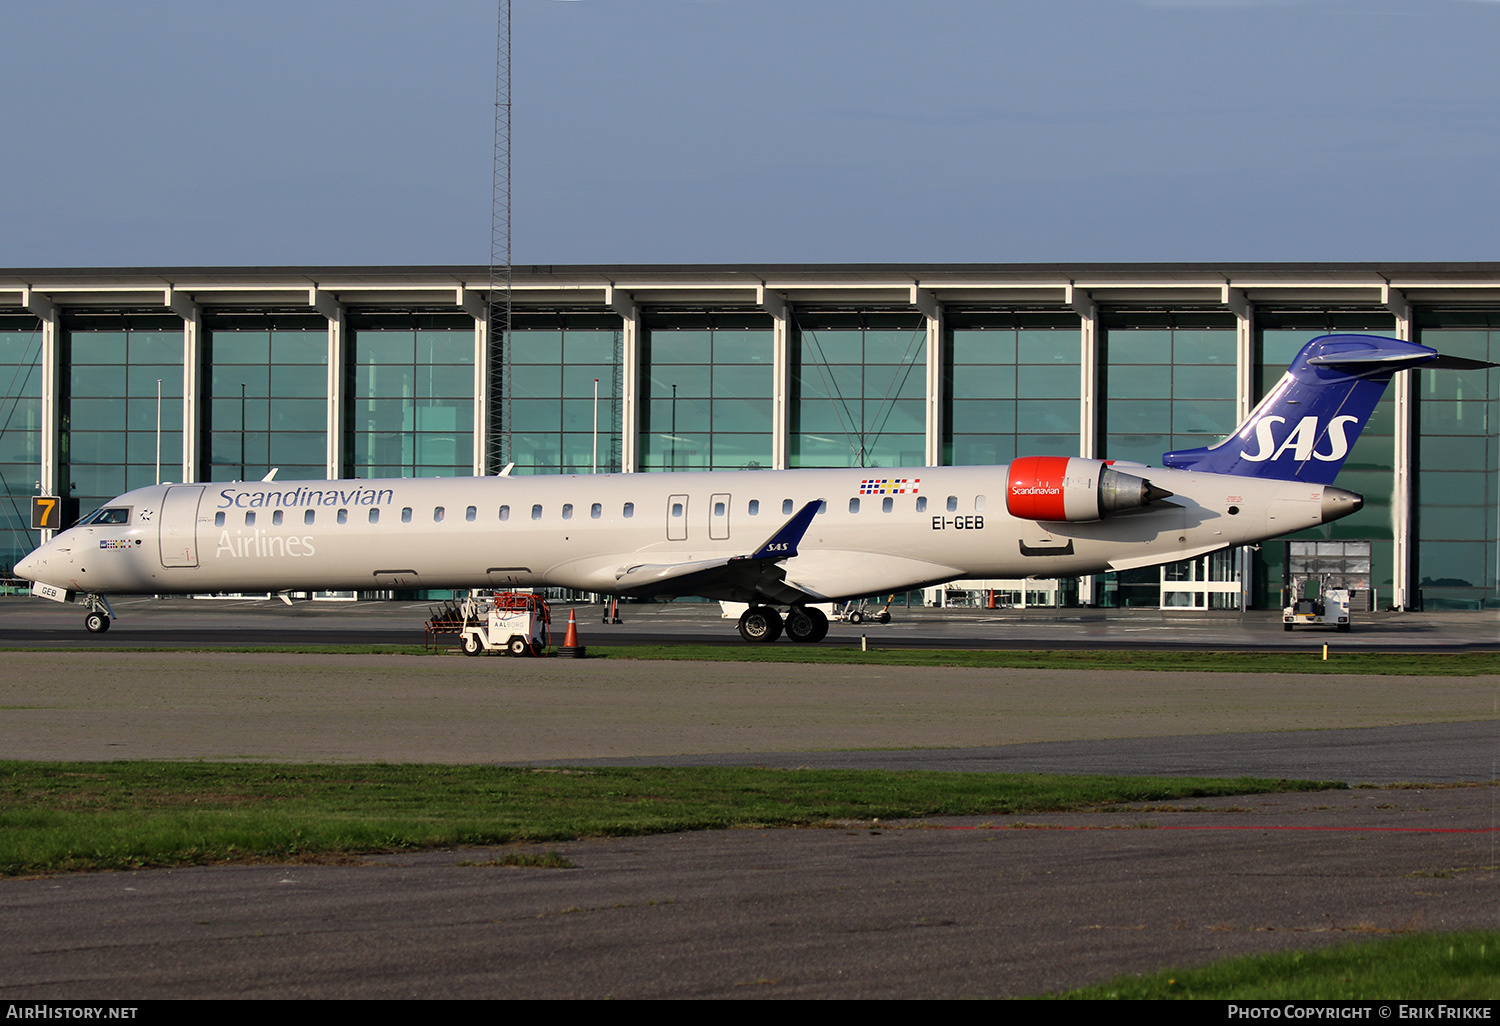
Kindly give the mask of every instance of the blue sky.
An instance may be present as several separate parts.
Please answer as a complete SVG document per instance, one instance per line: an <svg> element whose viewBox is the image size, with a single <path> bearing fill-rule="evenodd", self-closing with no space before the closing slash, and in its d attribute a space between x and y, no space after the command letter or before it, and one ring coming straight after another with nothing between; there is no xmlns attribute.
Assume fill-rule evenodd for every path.
<svg viewBox="0 0 1500 1026"><path fill-rule="evenodd" d="M958 262L1500 260L1500 59L1500 3L1493 0L796 0L514 0L514 256L517 263ZM488 2L115 3L60 0L9 8L0 123L0 267L483 263L488 261L496 5Z"/></svg>

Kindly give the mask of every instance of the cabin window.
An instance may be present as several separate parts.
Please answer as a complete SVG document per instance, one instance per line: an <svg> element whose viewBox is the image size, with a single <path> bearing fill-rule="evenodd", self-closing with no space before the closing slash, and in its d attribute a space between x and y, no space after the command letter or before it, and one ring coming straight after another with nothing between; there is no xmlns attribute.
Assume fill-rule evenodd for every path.
<svg viewBox="0 0 1500 1026"><path fill-rule="evenodd" d="M916 510L919 514L925 512L927 508L927 496L919 496L916 501Z"/></svg>
<svg viewBox="0 0 1500 1026"><path fill-rule="evenodd" d="M338 524L346 524L348 520L348 513L347 509L339 509L337 513L336 520Z"/></svg>
<svg viewBox="0 0 1500 1026"><path fill-rule="evenodd" d="M403 523L410 523L412 519L412 515L413 511L411 507L404 507L402 510L401 519Z"/></svg>
<svg viewBox="0 0 1500 1026"><path fill-rule="evenodd" d="M974 508L976 512L981 512L985 510L986 506L986 495L976 495L974 502Z"/></svg>
<svg viewBox="0 0 1500 1026"><path fill-rule="evenodd" d="M714 503L713 515L720 518L726 514L726 504L722 501L718 501Z"/></svg>
<svg viewBox="0 0 1500 1026"><path fill-rule="evenodd" d="M475 522L477 518L477 507L473 506L468 506L465 513L466 521L471 522Z"/></svg>
<svg viewBox="0 0 1500 1026"><path fill-rule="evenodd" d="M793 511L793 500L789 499L784 499L782 506L782 515L790 515Z"/></svg>
<svg viewBox="0 0 1500 1026"><path fill-rule="evenodd" d="M540 520L542 518L543 508L541 504L536 504L532 506L531 517L534 521Z"/></svg>
<svg viewBox="0 0 1500 1026"><path fill-rule="evenodd" d="M562 508L562 519L567 520L571 520L573 516L573 504L569 503L565 503Z"/></svg>
<svg viewBox="0 0 1500 1026"><path fill-rule="evenodd" d="M438 506L433 509L433 518L434 522L442 522L445 517L445 507Z"/></svg>
<svg viewBox="0 0 1500 1026"><path fill-rule="evenodd" d="M592 519L600 519L602 515L602 504L596 502L591 505L590 515Z"/></svg>
<svg viewBox="0 0 1500 1026"><path fill-rule="evenodd" d="M893 498L889 497L885 497L882 501L882 513L891 513L893 510Z"/></svg>
<svg viewBox="0 0 1500 1026"><path fill-rule="evenodd" d="M273 525L280 526L283 522L283 511L278 509L273 512L272 521Z"/></svg>
<svg viewBox="0 0 1500 1026"><path fill-rule="evenodd" d="M216 527L223 527L225 523L225 516L224 512L220 511L215 514L214 523Z"/></svg>
<svg viewBox="0 0 1500 1026"><path fill-rule="evenodd" d="M852 514L857 514L860 510L860 501L858 497L849 499L849 512Z"/></svg>
<svg viewBox="0 0 1500 1026"><path fill-rule="evenodd" d="M759 511L759 500L750 500L748 506L748 514L752 516L758 515Z"/></svg>
<svg viewBox="0 0 1500 1026"><path fill-rule="evenodd" d="M674 518L681 518L684 512L684 508L682 502L673 502L671 508L671 516Z"/></svg>
<svg viewBox="0 0 1500 1026"><path fill-rule="evenodd" d="M371 524L378 524L380 517L380 509L377 507L369 509L368 518L368 522Z"/></svg>
<svg viewBox="0 0 1500 1026"><path fill-rule="evenodd" d="M624 518L632 518L634 513L634 502L626 502L623 507L623 514Z"/></svg>
<svg viewBox="0 0 1500 1026"><path fill-rule="evenodd" d="M499 520L503 522L508 521L510 514L510 507L506 505L499 506L498 515Z"/></svg>
<svg viewBox="0 0 1500 1026"><path fill-rule="evenodd" d="M256 513L253 511L246 511L244 519L245 526L253 526L256 521Z"/></svg>
<svg viewBox="0 0 1500 1026"><path fill-rule="evenodd" d="M309 526L313 525L315 521L316 511L312 509L307 509L304 514L304 524Z"/></svg>
<svg viewBox="0 0 1500 1026"><path fill-rule="evenodd" d="M948 496L946 504L946 508L948 512L956 512L958 505L958 501L956 496Z"/></svg>

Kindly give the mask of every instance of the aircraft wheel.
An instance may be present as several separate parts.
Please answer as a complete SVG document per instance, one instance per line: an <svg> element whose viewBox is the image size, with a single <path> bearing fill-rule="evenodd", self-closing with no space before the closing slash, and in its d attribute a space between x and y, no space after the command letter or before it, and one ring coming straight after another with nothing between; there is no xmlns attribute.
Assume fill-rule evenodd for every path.
<svg viewBox="0 0 1500 1026"><path fill-rule="evenodd" d="M108 631L111 625L111 620L107 615L97 612L91 612L86 616L85 623L86 629L92 633L104 633Z"/></svg>
<svg viewBox="0 0 1500 1026"><path fill-rule="evenodd" d="M847 618L847 622L853 625L858 625L863 623L864 619L864 615L861 611L857 611L850 612Z"/></svg>
<svg viewBox="0 0 1500 1026"><path fill-rule="evenodd" d="M740 618L738 628L743 639L749 642L773 642L782 634L783 622L780 614L770 607L760 606L750 606Z"/></svg>
<svg viewBox="0 0 1500 1026"><path fill-rule="evenodd" d="M507 647L510 655L517 657L522 657L530 655L530 647L525 639L519 636L510 639Z"/></svg>
<svg viewBox="0 0 1500 1026"><path fill-rule="evenodd" d="M829 625L827 617L819 610L811 608L798 609L794 608L787 614L785 628L788 638L794 642L815 643L824 639L828 633Z"/></svg>
<svg viewBox="0 0 1500 1026"><path fill-rule="evenodd" d="M461 646L465 654L469 656L477 656L483 653L483 647L478 637L472 634L465 634L462 639Z"/></svg>

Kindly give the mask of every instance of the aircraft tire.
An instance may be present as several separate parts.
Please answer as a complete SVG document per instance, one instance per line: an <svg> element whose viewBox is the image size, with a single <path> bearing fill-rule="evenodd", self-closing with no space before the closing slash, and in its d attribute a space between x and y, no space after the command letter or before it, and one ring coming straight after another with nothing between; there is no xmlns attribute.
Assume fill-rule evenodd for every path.
<svg viewBox="0 0 1500 1026"><path fill-rule="evenodd" d="M785 621L785 631L790 641L802 643L814 643L822 641L828 633L829 625L827 617L819 610L813 608L799 609L794 608L788 614Z"/></svg>
<svg viewBox="0 0 1500 1026"><path fill-rule="evenodd" d="M847 619L850 624L855 625L863 624L864 618L864 614L860 611L857 610L850 613L849 614Z"/></svg>
<svg viewBox="0 0 1500 1026"><path fill-rule="evenodd" d="M97 612L91 612L86 617L85 622L85 626L88 631L92 633L104 633L108 631L111 625L111 620L107 615Z"/></svg>
<svg viewBox="0 0 1500 1026"><path fill-rule="evenodd" d="M461 646L464 653L469 656L477 656L483 653L483 647L477 636L470 634L465 634L462 639Z"/></svg>
<svg viewBox="0 0 1500 1026"><path fill-rule="evenodd" d="M740 617L738 628L741 638L748 642L772 643L782 634L783 622L780 614L770 607L762 606L751 606Z"/></svg>

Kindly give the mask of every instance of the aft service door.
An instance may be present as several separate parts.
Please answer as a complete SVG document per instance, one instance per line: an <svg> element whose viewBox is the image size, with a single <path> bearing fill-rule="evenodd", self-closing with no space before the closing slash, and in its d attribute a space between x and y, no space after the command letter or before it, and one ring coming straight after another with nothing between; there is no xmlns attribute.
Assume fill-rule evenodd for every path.
<svg viewBox="0 0 1500 1026"><path fill-rule="evenodd" d="M172 568L192 568L198 566L196 537L198 508L205 488L201 486L177 486L167 489L159 521L159 546L162 566Z"/></svg>

